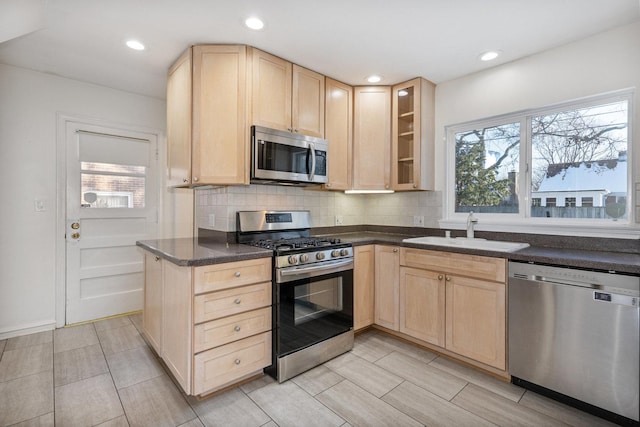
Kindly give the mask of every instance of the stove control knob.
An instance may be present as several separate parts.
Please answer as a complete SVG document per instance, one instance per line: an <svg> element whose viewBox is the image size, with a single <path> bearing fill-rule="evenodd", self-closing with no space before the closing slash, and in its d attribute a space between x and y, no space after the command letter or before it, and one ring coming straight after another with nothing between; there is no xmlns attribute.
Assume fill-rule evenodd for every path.
<svg viewBox="0 0 640 427"><path fill-rule="evenodd" d="M316 259L319 260L323 260L325 257L325 253L323 252L320 252L316 253Z"/></svg>
<svg viewBox="0 0 640 427"><path fill-rule="evenodd" d="M350 252L346 249L341 249L340 251L340 255L343 256L347 256L349 253Z"/></svg>
<svg viewBox="0 0 640 427"><path fill-rule="evenodd" d="M298 259L297 256L293 255L292 255L288 257L288 260L289 264L296 264L298 263Z"/></svg>
<svg viewBox="0 0 640 427"><path fill-rule="evenodd" d="M300 254L300 262L308 262L309 258L310 257L306 254L302 254L301 256Z"/></svg>
<svg viewBox="0 0 640 427"><path fill-rule="evenodd" d="M341 251L336 249L331 252L331 256L333 257L337 257L341 255L340 254Z"/></svg>

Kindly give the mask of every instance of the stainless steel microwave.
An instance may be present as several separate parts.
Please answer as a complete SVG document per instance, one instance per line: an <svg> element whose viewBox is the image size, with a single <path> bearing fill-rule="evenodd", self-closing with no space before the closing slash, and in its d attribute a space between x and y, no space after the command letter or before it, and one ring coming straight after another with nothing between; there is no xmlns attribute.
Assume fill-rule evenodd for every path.
<svg viewBox="0 0 640 427"><path fill-rule="evenodd" d="M327 164L328 142L323 139L307 136L292 132L283 131L257 126L251 126L251 183L258 183L277 182L302 185L327 183Z"/></svg>

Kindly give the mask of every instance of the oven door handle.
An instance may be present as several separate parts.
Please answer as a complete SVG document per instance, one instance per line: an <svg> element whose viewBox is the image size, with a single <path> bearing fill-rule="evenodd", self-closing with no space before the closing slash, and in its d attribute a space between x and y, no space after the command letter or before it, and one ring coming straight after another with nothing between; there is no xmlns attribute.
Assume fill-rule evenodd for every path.
<svg viewBox="0 0 640 427"><path fill-rule="evenodd" d="M348 270L353 268L353 258L348 258L350 259L325 262L320 265L295 267L284 269L277 269L277 274L276 281L279 283L305 278L318 276Z"/></svg>

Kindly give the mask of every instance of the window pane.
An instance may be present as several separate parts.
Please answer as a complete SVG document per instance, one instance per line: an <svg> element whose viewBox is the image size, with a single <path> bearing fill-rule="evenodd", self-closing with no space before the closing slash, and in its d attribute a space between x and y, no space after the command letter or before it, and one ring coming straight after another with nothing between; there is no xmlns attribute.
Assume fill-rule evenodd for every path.
<svg viewBox="0 0 640 427"><path fill-rule="evenodd" d="M518 188L517 183L519 163L520 123L509 123L509 124L457 133L455 137L455 208L455 212L504 213L518 213Z"/></svg>
<svg viewBox="0 0 640 427"><path fill-rule="evenodd" d="M106 175L82 172L81 175L81 207L86 208L144 208L145 204L145 177L114 175Z"/></svg>
<svg viewBox="0 0 640 427"><path fill-rule="evenodd" d="M594 218L626 218L627 174L627 154L628 144L627 137L628 103L624 101L532 117L532 182L531 193L532 201L531 216L536 217ZM533 198L542 200L542 206L536 206L533 202ZM555 198L561 201L565 200L564 206L556 206ZM548 204L552 193L554 204ZM579 207L575 202L579 199L583 200Z"/></svg>
<svg viewBox="0 0 640 427"><path fill-rule="evenodd" d="M88 171L111 172L128 174L145 175L146 166L141 166L125 165L104 163L86 162L81 162L81 167L82 171Z"/></svg>

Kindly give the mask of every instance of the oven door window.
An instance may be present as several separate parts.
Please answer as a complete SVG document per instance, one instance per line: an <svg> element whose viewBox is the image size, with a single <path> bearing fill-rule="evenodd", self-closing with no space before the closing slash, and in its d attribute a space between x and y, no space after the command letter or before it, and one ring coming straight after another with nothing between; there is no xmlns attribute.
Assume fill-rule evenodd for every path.
<svg viewBox="0 0 640 427"><path fill-rule="evenodd" d="M340 334L347 331L353 327L353 294L352 271L348 271L320 277L279 284L278 309L278 354L282 356Z"/></svg>

